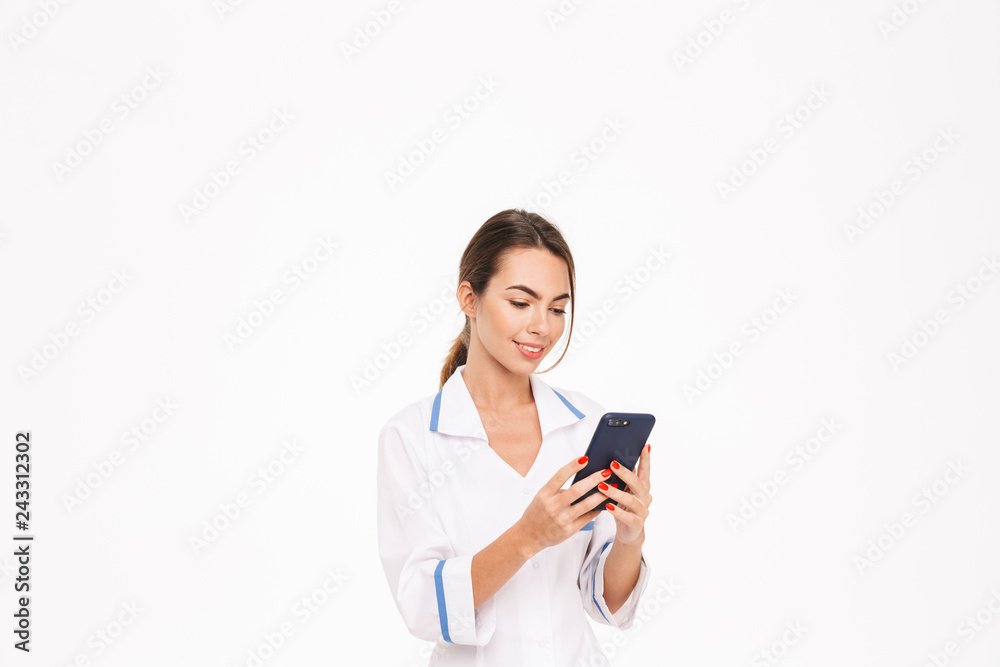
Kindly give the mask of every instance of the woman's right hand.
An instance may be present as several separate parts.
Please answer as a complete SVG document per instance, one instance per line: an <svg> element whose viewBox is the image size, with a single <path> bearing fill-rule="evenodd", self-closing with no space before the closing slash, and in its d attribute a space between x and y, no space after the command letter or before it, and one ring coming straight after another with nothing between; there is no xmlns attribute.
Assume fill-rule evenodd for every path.
<svg viewBox="0 0 1000 667"><path fill-rule="evenodd" d="M539 490L518 521L524 544L531 557L546 548L557 545L570 537L599 515L602 510L593 510L610 498L599 490L584 500L574 505L575 500L610 476L611 470L598 471L578 481L566 489L561 488L570 477L583 469L587 462L587 456L574 460L564 466Z"/></svg>

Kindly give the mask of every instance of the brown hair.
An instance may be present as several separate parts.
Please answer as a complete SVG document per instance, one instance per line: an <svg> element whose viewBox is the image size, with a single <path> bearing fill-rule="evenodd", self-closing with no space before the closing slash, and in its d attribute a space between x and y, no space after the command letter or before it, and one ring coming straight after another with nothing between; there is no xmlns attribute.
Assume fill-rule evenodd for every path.
<svg viewBox="0 0 1000 667"><path fill-rule="evenodd" d="M473 292L478 296L484 293L489 282L498 270L503 253L514 248L531 248L547 250L565 261L568 268L570 287L570 303L575 305L575 268L571 252L559 229L541 215L521 209L509 209L500 212L488 219L471 238L460 260L458 284L469 280ZM439 388L443 386L459 366L466 363L471 334L470 318L466 315L463 330L455 339L442 369ZM571 309L571 314L567 344L560 358L546 372L557 365L567 353L572 332L574 305Z"/></svg>

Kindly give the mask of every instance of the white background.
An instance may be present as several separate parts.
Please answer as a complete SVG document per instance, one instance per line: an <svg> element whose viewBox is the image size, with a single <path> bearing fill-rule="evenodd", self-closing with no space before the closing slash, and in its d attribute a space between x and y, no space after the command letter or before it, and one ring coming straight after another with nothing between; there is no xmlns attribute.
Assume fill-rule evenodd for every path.
<svg viewBox="0 0 1000 667"><path fill-rule="evenodd" d="M584 392L610 409L652 412L652 505L644 551L657 568L640 625L623 635L597 626L614 664L761 665L773 649L782 665L925 665L996 666L1000 653L1000 598L997 429L1000 278L989 267L1000 251L996 202L1000 56L996 2L610 2L509 2L491 5L446 1L352 2L200 2L48 2L15 0L1 10L0 268L2 326L0 518L0 600L3 664L186 665L266 665L425 664L428 646L407 634L385 582L375 541L374 490L377 430L398 408L436 392L443 359L461 324L453 292L460 253L483 221L504 208L525 207L545 215L564 231L578 267L574 346L545 382ZM22 429L31 431L32 653L13 650L14 437ZM797 469L788 456L815 436L825 418L840 425ZM284 624L293 631L274 652L265 643ZM312 595L324 602L306 617L296 605ZM679 591L661 605L654 594L671 580ZM241 494L250 500L233 519L222 514ZM782 314L770 310L782 291L794 295ZM280 472L264 485L255 471L270 465ZM857 226L859 206L879 214Z"/></svg>

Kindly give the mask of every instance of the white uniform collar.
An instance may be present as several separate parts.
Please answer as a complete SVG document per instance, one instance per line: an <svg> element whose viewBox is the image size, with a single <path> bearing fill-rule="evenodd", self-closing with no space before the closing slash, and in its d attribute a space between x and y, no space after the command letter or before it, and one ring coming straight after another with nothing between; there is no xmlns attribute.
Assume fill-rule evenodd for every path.
<svg viewBox="0 0 1000 667"><path fill-rule="evenodd" d="M468 436L488 440L477 409L462 376L465 368L464 364L459 366L435 396L430 423L430 430L457 436ZM586 416L563 396L540 379L536 374L532 373L529 377L543 438L550 432L558 428L572 424Z"/></svg>

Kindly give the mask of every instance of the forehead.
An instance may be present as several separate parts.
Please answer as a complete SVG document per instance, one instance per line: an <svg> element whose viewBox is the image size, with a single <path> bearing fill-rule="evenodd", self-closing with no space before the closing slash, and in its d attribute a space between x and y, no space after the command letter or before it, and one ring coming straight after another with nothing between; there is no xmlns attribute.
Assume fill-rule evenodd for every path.
<svg viewBox="0 0 1000 667"><path fill-rule="evenodd" d="M503 252L498 270L492 282L500 289L505 289L514 284L524 284L543 294L547 293L556 294L569 293L569 278L568 267L564 259L547 250L534 248L516 248Z"/></svg>

